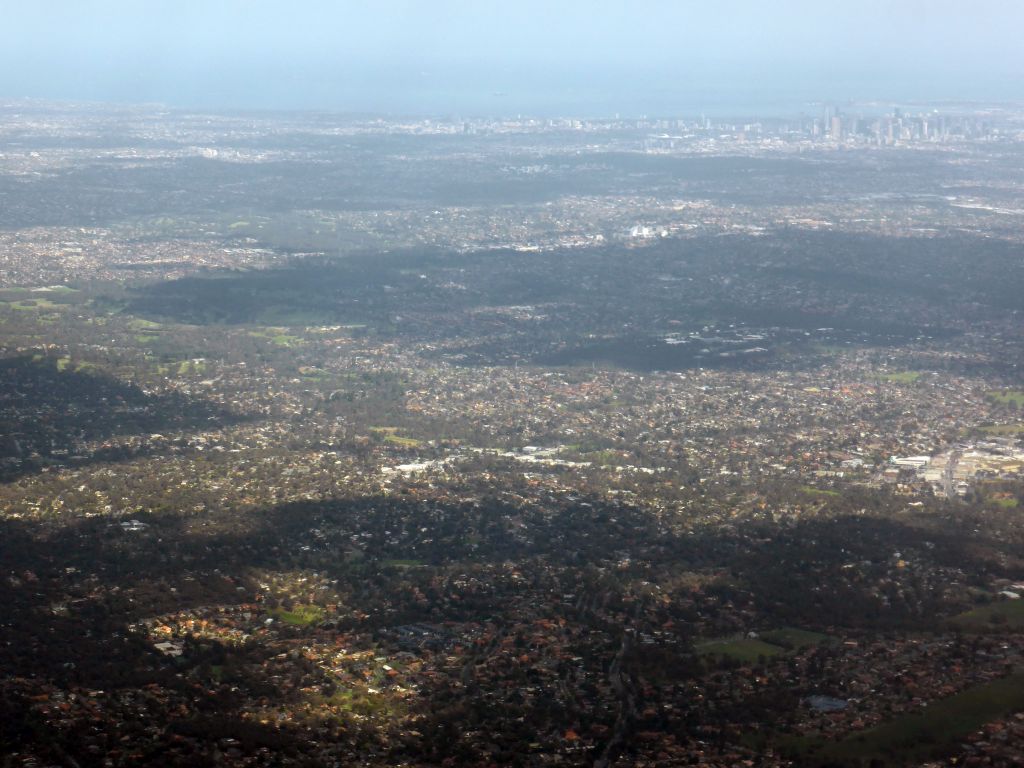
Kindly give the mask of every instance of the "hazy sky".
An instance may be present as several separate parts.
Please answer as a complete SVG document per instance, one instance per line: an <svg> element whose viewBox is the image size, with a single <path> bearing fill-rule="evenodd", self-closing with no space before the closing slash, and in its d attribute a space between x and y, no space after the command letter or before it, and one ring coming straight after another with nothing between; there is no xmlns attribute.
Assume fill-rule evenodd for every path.
<svg viewBox="0 0 1024 768"><path fill-rule="evenodd" d="M125 101L160 101L180 106L269 107L470 114L511 112L678 113L807 100L950 98L1024 100L1024 1L900 0L700 0L545 0L372 0L295 0L288 2L225 0L0 0L0 96Z"/></svg>

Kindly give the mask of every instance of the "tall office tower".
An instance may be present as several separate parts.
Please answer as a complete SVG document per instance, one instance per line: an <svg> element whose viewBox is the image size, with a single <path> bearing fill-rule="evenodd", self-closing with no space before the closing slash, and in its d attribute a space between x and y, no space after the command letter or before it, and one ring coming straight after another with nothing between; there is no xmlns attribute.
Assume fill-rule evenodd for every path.
<svg viewBox="0 0 1024 768"><path fill-rule="evenodd" d="M831 138L835 140L840 140L842 137L842 117L837 114L832 117L830 131Z"/></svg>
<svg viewBox="0 0 1024 768"><path fill-rule="evenodd" d="M869 128L870 134L876 144L883 144L883 125L881 120L876 119L871 123Z"/></svg>

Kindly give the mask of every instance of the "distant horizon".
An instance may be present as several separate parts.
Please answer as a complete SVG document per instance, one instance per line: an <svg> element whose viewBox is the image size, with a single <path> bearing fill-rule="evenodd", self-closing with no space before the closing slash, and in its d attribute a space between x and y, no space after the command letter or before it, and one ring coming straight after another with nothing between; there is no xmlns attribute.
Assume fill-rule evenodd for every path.
<svg viewBox="0 0 1024 768"><path fill-rule="evenodd" d="M809 96L805 99L774 100L764 97L756 104L739 98L718 97L688 104L678 103L673 109L667 99L660 109L615 109L610 104L603 110L579 100L560 109L554 101L545 104L521 104L522 108L483 106L489 94L480 94L475 109L432 109L420 103L419 108L395 106L390 108L368 104L340 104L336 105L302 104L286 105L239 103L230 104L122 97L93 97L19 95L0 92L0 106L10 107L18 105L123 109L157 109L175 112L193 112L217 115L320 115L401 120L458 120L577 119L601 121L626 120L687 120L705 117L714 120L792 120L818 117L818 112L830 106L866 117L883 115L894 109L952 111L991 110L1024 108L1024 98L939 97L911 96L906 98L870 97L839 99ZM490 94L496 99L509 94ZM468 99L462 103L475 103Z"/></svg>
<svg viewBox="0 0 1024 768"><path fill-rule="evenodd" d="M488 0L437 0L429 5L406 0L347 1L301 0L287 6L266 0L152 1L143 6L122 0L44 0L7 9L0 35L0 98L166 104L176 109L318 111L414 115L455 114L468 117L522 114L587 117L656 114L779 114L812 102L1024 102L1024 51L1017 40L1024 25L1024 3L1000 0L969 8L939 0L909 0L896 6L882 0L865 0L853 7L831 8L809 0L781 0L773 4L737 0L725 10L682 0L608 0L596 7L578 0L551 3L523 0L513 6Z"/></svg>

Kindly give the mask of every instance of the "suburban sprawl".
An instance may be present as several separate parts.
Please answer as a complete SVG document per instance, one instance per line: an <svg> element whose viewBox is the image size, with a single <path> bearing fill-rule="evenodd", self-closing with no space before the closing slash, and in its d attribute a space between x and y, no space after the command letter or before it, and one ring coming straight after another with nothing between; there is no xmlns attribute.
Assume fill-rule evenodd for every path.
<svg viewBox="0 0 1024 768"><path fill-rule="evenodd" d="M1024 109L1007 105L814 105L793 118L409 119L321 114L204 114L149 107L7 102L0 113L0 766L238 766L1022 766L1024 748Z"/></svg>

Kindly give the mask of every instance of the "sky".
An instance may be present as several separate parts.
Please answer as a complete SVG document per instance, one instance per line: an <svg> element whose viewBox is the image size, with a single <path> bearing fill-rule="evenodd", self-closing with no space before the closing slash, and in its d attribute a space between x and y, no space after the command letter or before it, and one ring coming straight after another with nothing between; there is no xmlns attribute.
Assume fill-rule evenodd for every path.
<svg viewBox="0 0 1024 768"><path fill-rule="evenodd" d="M0 97L159 103L188 108L289 109L477 116L518 113L599 115L672 114L793 108L811 101L926 100L1024 101L1024 3L1019 0L929 0L816 0L631 0L357 0L269 2L257 0L0 0Z"/></svg>

